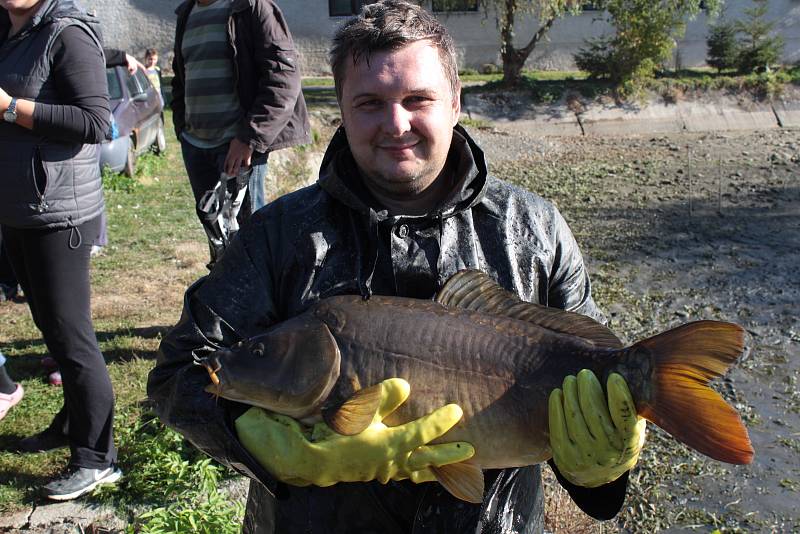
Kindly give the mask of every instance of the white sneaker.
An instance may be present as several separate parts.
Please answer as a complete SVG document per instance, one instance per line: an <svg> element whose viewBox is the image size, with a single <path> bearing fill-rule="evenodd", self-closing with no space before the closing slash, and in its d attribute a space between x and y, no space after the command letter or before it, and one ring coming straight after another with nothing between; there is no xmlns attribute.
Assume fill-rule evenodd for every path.
<svg viewBox="0 0 800 534"><path fill-rule="evenodd" d="M109 484L114 483L122 477L122 471L117 467L113 465L105 469L97 469L77 467L70 467L61 478L55 480L44 486L44 494L50 499L58 501L64 501L74 499L93 490L97 486L101 484Z"/></svg>

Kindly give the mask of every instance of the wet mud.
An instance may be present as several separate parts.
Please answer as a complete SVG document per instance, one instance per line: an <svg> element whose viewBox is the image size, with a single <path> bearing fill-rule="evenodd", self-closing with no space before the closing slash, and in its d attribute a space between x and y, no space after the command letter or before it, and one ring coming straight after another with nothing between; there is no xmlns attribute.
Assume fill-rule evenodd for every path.
<svg viewBox="0 0 800 534"><path fill-rule="evenodd" d="M590 268L596 300L607 313L612 329L629 342L682 323L702 319L734 321L748 330L747 350L733 370L714 386L742 414L757 453L753 465L732 467L707 458L680 444L652 425L639 466L633 474L626 506L614 529L606 522L601 530L691 532L800 532L800 347L800 326L796 314L800 290L800 131L788 130L659 136L542 138L530 133L487 127L476 132L495 174L553 200L571 225Z"/></svg>

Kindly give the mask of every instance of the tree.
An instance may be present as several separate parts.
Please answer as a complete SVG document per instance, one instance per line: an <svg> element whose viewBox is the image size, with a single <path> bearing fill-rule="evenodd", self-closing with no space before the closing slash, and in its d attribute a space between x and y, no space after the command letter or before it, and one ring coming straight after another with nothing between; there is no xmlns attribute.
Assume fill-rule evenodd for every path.
<svg viewBox="0 0 800 534"><path fill-rule="evenodd" d="M737 68L742 73L748 73L758 70L768 70L770 66L778 63L783 50L784 43L781 37L771 35L775 25L775 21L766 21L766 16L768 8L768 0L753 0L755 6L745 10L746 20L736 22L736 30L743 34L744 38L739 42L740 48L737 60Z"/></svg>
<svg viewBox="0 0 800 534"><path fill-rule="evenodd" d="M576 13L585 2L578 0L491 0L483 2L487 4L494 3L501 39L501 56L503 64L503 84L507 86L515 86L520 82L523 66L536 46L548 32L557 19L570 12ZM516 17L532 14L538 15L539 28L521 49L514 46Z"/></svg>
<svg viewBox="0 0 800 534"><path fill-rule="evenodd" d="M636 85L651 77L669 57L678 39L684 34L687 20L696 16L702 8L711 13L717 13L722 0L595 0L594 5L607 11L611 22L615 29L615 35L603 46L603 53L608 55L604 63L608 65L609 72L604 74L620 85ZM591 49L581 51L582 59L586 62L586 54L591 53Z"/></svg>
<svg viewBox="0 0 800 534"><path fill-rule="evenodd" d="M711 27L707 39L708 55L707 60L707 64L715 68L719 71L736 67L739 50L737 39L737 32L736 23L728 21L721 21Z"/></svg>
<svg viewBox="0 0 800 534"><path fill-rule="evenodd" d="M522 70L529 56L545 36L557 19L569 13L579 13L582 5L589 3L584 0L481 0L480 4L485 13L491 13L495 16L500 35L500 47L503 71L502 83L509 88L518 85L521 79ZM519 19L525 17L535 17L539 20L538 28L526 43L520 47L515 44L517 23ZM445 6L459 6L459 0L439 0L437 4Z"/></svg>

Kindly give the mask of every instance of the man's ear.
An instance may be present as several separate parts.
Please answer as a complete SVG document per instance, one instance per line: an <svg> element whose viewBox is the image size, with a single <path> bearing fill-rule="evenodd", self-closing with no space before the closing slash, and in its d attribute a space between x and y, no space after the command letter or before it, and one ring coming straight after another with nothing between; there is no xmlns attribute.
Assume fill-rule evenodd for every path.
<svg viewBox="0 0 800 534"><path fill-rule="evenodd" d="M453 118L452 125L455 126L458 122L460 117L461 105L461 86L460 81L455 89L454 94L452 99L453 113Z"/></svg>

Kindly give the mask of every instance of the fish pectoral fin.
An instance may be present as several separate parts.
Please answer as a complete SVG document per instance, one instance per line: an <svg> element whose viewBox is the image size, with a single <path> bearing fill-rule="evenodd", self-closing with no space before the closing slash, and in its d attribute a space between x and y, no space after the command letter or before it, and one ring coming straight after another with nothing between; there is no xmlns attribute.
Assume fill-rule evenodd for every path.
<svg viewBox="0 0 800 534"><path fill-rule="evenodd" d="M454 496L465 501L477 504L483 502L484 490L484 478L482 470L474 464L467 461L430 468L440 483Z"/></svg>
<svg viewBox="0 0 800 534"><path fill-rule="evenodd" d="M327 425L336 432L343 435L355 435L366 429L372 422L380 406L382 390L381 383L358 391L346 401L340 405L322 408L322 415Z"/></svg>

